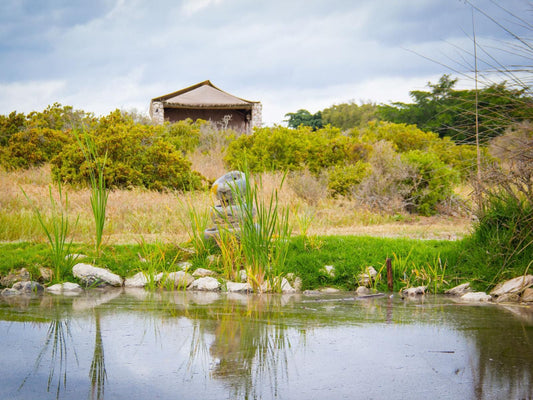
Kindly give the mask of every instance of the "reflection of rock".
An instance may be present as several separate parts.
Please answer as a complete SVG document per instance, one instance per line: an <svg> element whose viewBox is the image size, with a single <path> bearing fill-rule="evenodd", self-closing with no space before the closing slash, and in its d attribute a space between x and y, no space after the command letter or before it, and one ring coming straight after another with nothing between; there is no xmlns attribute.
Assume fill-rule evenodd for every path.
<svg viewBox="0 0 533 400"><path fill-rule="evenodd" d="M488 302L492 300L492 297L484 292L469 292L471 293L467 293L460 297L461 300L471 302Z"/></svg>
<svg viewBox="0 0 533 400"><path fill-rule="evenodd" d="M118 286L122 286L123 281L121 277L104 268L95 267L89 264L79 263L73 267L73 275L81 281L84 286L104 286L108 285L117 287Z"/></svg>
<svg viewBox="0 0 533 400"><path fill-rule="evenodd" d="M26 281L30 280L30 274L27 270L26 268L21 268L18 272L15 273L11 273L4 277L0 280L0 285L4 287L12 287L13 284L20 281Z"/></svg>
<svg viewBox="0 0 533 400"><path fill-rule="evenodd" d="M518 294L522 292L527 288L533 285L533 275L525 275L504 282L497 285L490 293L492 296L497 297L501 296L505 294Z"/></svg>
<svg viewBox="0 0 533 400"><path fill-rule="evenodd" d="M454 296L461 296L467 293L471 292L470 283L464 283L448 290L444 293L446 294Z"/></svg>
<svg viewBox="0 0 533 400"><path fill-rule="evenodd" d="M97 290L97 289L85 292L85 295L74 299L72 305L73 310L78 311L82 311L87 309L91 309L103 304L107 303L121 295L123 291L122 288L108 288L104 290Z"/></svg>
<svg viewBox="0 0 533 400"><path fill-rule="evenodd" d="M200 305L206 305L211 304L215 302L221 298L220 292L196 291L197 292L187 292L187 298L194 303Z"/></svg>
<svg viewBox="0 0 533 400"><path fill-rule="evenodd" d="M65 283L53 285L47 288L46 291L55 294L61 294L69 296L70 295L79 295L83 290L80 285L70 282L65 282Z"/></svg>
<svg viewBox="0 0 533 400"><path fill-rule="evenodd" d="M234 292L249 293L253 291L252 286L248 283L242 283L232 282L228 281L227 283L226 281L226 288L228 292Z"/></svg>
<svg viewBox="0 0 533 400"><path fill-rule="evenodd" d="M220 286L221 286L219 282L216 278L210 277L203 277L194 281L189 287L190 290L207 291L216 291L220 290Z"/></svg>

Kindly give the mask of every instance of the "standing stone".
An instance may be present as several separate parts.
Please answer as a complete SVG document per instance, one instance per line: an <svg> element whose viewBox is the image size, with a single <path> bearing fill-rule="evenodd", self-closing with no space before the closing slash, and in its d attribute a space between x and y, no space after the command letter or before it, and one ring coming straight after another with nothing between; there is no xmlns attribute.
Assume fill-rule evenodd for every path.
<svg viewBox="0 0 533 400"><path fill-rule="evenodd" d="M95 267L89 264L80 263L73 266L73 275L81 281L84 286L113 286L117 287L122 286L123 282L122 278L108 270L103 268Z"/></svg>

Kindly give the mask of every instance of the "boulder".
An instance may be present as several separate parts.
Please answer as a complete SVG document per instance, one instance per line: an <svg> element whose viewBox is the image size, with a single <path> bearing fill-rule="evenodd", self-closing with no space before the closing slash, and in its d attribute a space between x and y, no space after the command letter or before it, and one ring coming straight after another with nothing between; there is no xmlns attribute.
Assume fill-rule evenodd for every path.
<svg viewBox="0 0 533 400"><path fill-rule="evenodd" d="M117 287L122 286L123 282L122 278L119 276L106 269L93 266L89 264L79 263L73 267L73 275L80 280L83 285L87 287L92 286L113 286Z"/></svg>
<svg viewBox="0 0 533 400"><path fill-rule="evenodd" d="M196 279L189 287L190 290L205 291L216 291L220 290L220 282L216 279L212 277L203 277Z"/></svg>
<svg viewBox="0 0 533 400"><path fill-rule="evenodd" d="M193 283L195 279L192 275L182 270L182 271L173 272L169 273L166 277L163 278L164 284L172 282L173 288L177 288L184 289Z"/></svg>
<svg viewBox="0 0 533 400"><path fill-rule="evenodd" d="M46 291L55 294L76 295L81 293L83 290L79 284L70 282L66 282L61 284L56 284L46 288Z"/></svg>
<svg viewBox="0 0 533 400"><path fill-rule="evenodd" d="M41 293L44 291L44 287L39 283L34 281L21 281L17 282L13 285L12 289L16 290L22 293L33 293L38 294L36 293Z"/></svg>
<svg viewBox="0 0 533 400"><path fill-rule="evenodd" d="M464 283L448 290L444 293L446 294L454 296L461 296L472 291L470 287L470 283Z"/></svg>
<svg viewBox="0 0 533 400"><path fill-rule="evenodd" d="M493 296L497 297L502 295L506 293L520 293L531 286L533 286L533 275L526 275L524 276L520 276L509 280L499 284L489 293Z"/></svg>
<svg viewBox="0 0 533 400"><path fill-rule="evenodd" d="M359 286L356 290L356 295L359 296L366 296L371 294L372 293L370 289L368 287L364 286Z"/></svg>
<svg viewBox="0 0 533 400"><path fill-rule="evenodd" d="M148 283L148 279L146 275L142 272L137 273L131 277L125 279L124 284L125 287L144 288Z"/></svg>
<svg viewBox="0 0 533 400"><path fill-rule="evenodd" d="M193 277L206 277L215 275L215 273L214 271L202 268L197 268L192 274Z"/></svg>
<svg viewBox="0 0 533 400"><path fill-rule="evenodd" d="M461 300L471 302L488 302L492 300L492 297L484 292L469 292L460 297Z"/></svg>
<svg viewBox="0 0 533 400"><path fill-rule="evenodd" d="M12 287L13 284L20 281L29 281L30 279L30 274L27 270L26 268L21 268L20 270L14 273L11 273L4 277L0 280L0 285L6 287Z"/></svg>
<svg viewBox="0 0 533 400"><path fill-rule="evenodd" d="M0 293L3 296L7 296L5 297L12 296L16 296L21 294L21 292L15 289L11 288L4 288Z"/></svg>
<svg viewBox="0 0 533 400"><path fill-rule="evenodd" d="M358 275L358 282L360 286L367 286L367 287L371 286L373 282L377 276L377 271L371 266L367 267L366 266L365 272Z"/></svg>
<svg viewBox="0 0 533 400"><path fill-rule="evenodd" d="M529 288L525 289L521 296L521 299L519 299L523 302L533 302L533 288Z"/></svg>
<svg viewBox="0 0 533 400"><path fill-rule="evenodd" d="M40 277L39 280L41 282L49 282L53 279L54 271L50 268L44 267L40 267L39 270Z"/></svg>
<svg viewBox="0 0 533 400"><path fill-rule="evenodd" d="M249 293L253 292L253 290L252 286L248 283L240 283L228 281L227 283L226 281L226 286L227 292L234 293Z"/></svg>
<svg viewBox="0 0 533 400"><path fill-rule="evenodd" d="M413 296L424 295L427 288L426 286L420 286L418 287L413 287L402 290L402 295L407 296Z"/></svg>

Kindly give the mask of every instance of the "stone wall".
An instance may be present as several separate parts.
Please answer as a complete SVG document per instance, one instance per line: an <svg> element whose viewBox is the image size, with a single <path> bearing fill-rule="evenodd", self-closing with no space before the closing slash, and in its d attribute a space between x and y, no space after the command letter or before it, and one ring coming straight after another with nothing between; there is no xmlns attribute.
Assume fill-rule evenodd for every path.
<svg viewBox="0 0 533 400"><path fill-rule="evenodd" d="M254 127L258 127L258 128L262 126L262 104L259 102L253 104L252 113L252 128Z"/></svg>
<svg viewBox="0 0 533 400"><path fill-rule="evenodd" d="M163 103L161 102L155 102L155 101L151 103L151 108L150 113L152 120L155 124L163 124L164 122L164 112Z"/></svg>

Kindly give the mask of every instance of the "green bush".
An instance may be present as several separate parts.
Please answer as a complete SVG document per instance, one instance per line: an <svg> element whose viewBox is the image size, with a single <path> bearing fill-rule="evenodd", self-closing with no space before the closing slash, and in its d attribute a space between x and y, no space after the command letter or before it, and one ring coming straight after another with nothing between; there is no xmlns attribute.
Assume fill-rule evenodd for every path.
<svg viewBox="0 0 533 400"><path fill-rule="evenodd" d="M25 130L17 132L10 137L8 144L4 149L2 163L6 169L12 169L27 168L41 165L51 160L51 158L60 152L63 147L69 143L73 142L72 138L68 132L47 128L30 128Z"/></svg>
<svg viewBox="0 0 533 400"><path fill-rule="evenodd" d="M94 141L98 155L107 155L105 171L106 186L110 188L126 188L138 186L156 190L170 189L187 190L199 188L202 182L201 175L190 170L190 162L182 156L182 152L176 149L175 145L165 141L157 127L135 123L130 116L122 114L117 110L93 122L86 132ZM91 167L81 152L78 143L72 143L64 147L63 151L52 160L52 173L55 180L76 184L86 184L90 181L89 172Z"/></svg>
<svg viewBox="0 0 533 400"><path fill-rule="evenodd" d="M329 170L328 178L328 187L330 194L334 197L338 195L346 196L352 194L355 188L364 178L370 174L371 168L370 163L359 161L352 165L336 165Z"/></svg>
<svg viewBox="0 0 533 400"><path fill-rule="evenodd" d="M436 207L438 203L450 197L453 193L453 188L459 179L459 174L452 168L443 163L435 153L417 150L413 150L406 153L402 154L402 160L412 167L412 171L411 176L407 179L407 183L410 188L407 199L410 211L415 211L423 215L431 215L436 213Z"/></svg>

